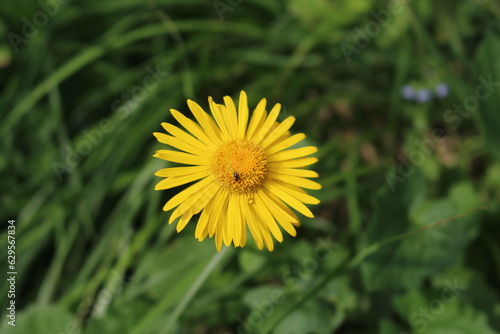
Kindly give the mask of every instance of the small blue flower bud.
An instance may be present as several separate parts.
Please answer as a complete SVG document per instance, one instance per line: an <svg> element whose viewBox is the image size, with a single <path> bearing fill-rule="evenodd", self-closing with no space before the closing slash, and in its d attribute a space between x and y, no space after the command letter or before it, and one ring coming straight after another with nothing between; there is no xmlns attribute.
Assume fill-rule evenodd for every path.
<svg viewBox="0 0 500 334"><path fill-rule="evenodd" d="M401 89L401 94L403 98L407 100L411 100L415 95L415 91L413 87L409 85L404 85Z"/></svg>
<svg viewBox="0 0 500 334"><path fill-rule="evenodd" d="M441 83L437 85L434 90L437 97L442 98L446 97L449 93L449 86L445 83Z"/></svg>
<svg viewBox="0 0 500 334"><path fill-rule="evenodd" d="M432 94L430 90L426 88L422 88L424 89L420 89L415 92L415 101L419 102L417 103L421 103L428 102L431 98Z"/></svg>

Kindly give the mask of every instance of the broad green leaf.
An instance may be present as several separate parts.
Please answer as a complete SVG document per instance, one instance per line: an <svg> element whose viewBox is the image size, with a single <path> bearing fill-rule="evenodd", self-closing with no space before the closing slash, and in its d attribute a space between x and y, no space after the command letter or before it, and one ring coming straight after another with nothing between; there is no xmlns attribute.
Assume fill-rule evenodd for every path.
<svg viewBox="0 0 500 334"><path fill-rule="evenodd" d="M140 299L136 299L125 303L114 303L105 315L97 319L90 320L81 334L106 333L125 333L136 324L141 317L143 317L150 307L150 305L148 301Z"/></svg>
<svg viewBox="0 0 500 334"><path fill-rule="evenodd" d="M408 212L411 206L423 196L423 179L421 173L416 169L414 173L405 178L404 183L399 183L393 193L388 187L380 191L375 195L374 210L373 217L366 232L366 246L408 231L410 227ZM361 270L364 283L370 290L393 287L398 287L404 285L416 285L417 283L412 273L405 274L407 271L402 272L403 266L405 270L412 270L409 264L400 263L397 258L403 256L398 254L401 243L397 243L385 247L373 255L368 257L361 266ZM407 277L401 277L401 274L407 275Z"/></svg>
<svg viewBox="0 0 500 334"><path fill-rule="evenodd" d="M402 330L400 326L396 325L393 321L386 319L382 319L379 324L379 332L377 333L384 334L406 334Z"/></svg>
<svg viewBox="0 0 500 334"><path fill-rule="evenodd" d="M260 267L266 262L266 258L263 256L261 252L258 252L246 249L243 249L240 254L238 258L239 260L240 266L244 272L248 273L252 273Z"/></svg>
<svg viewBox="0 0 500 334"><path fill-rule="evenodd" d="M283 290L278 286L264 285L247 291L243 296L243 303L248 307L253 310L257 310L263 313L271 313L274 311L274 307L285 302L287 298Z"/></svg>
<svg viewBox="0 0 500 334"><path fill-rule="evenodd" d="M384 247L374 255L367 258L361 268L365 285L371 290L402 288L417 288L424 278L437 274L452 264L467 245L476 236L478 227L472 213L463 217L456 216L478 206L479 200L472 187L469 183L460 183L450 189L448 197L439 199L429 199L422 201L412 201L413 205L404 201L405 189L399 190L403 192L398 199L397 192L380 197L377 201L378 213L367 232L367 239L372 243L381 240L389 235L395 235L395 225L407 222L409 230L426 229L430 224L442 222L443 224L422 231L390 246ZM413 175L408 178L418 177Z"/></svg>
<svg viewBox="0 0 500 334"><path fill-rule="evenodd" d="M498 164L491 165L486 174L486 177L485 182L488 187L492 189L498 191L496 192L500 191L500 163L496 163Z"/></svg>
<svg viewBox="0 0 500 334"><path fill-rule="evenodd" d="M476 310L463 299L460 293L456 294L450 290L442 290L427 297L421 292L414 290L394 299L395 306L398 311L401 318L407 323L411 333L448 334L474 334L478 333L491 334L495 333L488 323L486 316L483 312Z"/></svg>
<svg viewBox="0 0 500 334"><path fill-rule="evenodd" d="M317 300L311 300L306 303L299 309L293 312L281 321L279 325L274 329L273 334L300 334L304 333L327 334L332 333L334 326L334 318L332 313Z"/></svg>

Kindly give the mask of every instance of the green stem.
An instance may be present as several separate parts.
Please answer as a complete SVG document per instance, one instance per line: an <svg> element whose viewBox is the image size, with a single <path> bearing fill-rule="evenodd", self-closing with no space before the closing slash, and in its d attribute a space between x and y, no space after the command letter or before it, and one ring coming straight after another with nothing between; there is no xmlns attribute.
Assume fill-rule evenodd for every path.
<svg viewBox="0 0 500 334"><path fill-rule="evenodd" d="M190 302L206 280L226 255L231 253L235 249L230 247L226 247L221 251L216 253L204 268L195 281L191 285L173 311L164 328L163 333L173 333L173 329L178 320ZM133 329L130 333L133 334L138 334L143 333L145 328L149 323L153 319L164 311L164 303L160 303L136 326Z"/></svg>
<svg viewBox="0 0 500 334"><path fill-rule="evenodd" d="M235 248L225 247L222 251L218 252L213 256L211 260L206 266L196 280L191 286L175 309L167 323L165 331L167 333L171 333L171 331L181 314L182 314L189 303L206 280L212 271L216 268L218 264L227 253L229 253L229 250L233 250Z"/></svg>

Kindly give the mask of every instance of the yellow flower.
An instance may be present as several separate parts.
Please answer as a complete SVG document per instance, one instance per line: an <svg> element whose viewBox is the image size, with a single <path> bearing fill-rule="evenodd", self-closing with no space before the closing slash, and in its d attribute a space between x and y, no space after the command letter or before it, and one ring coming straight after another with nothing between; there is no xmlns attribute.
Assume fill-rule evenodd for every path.
<svg viewBox="0 0 500 334"><path fill-rule="evenodd" d="M156 185L155 190L163 190L195 182L170 199L162 210L167 211L175 208L169 220L169 225L178 218L177 231L181 231L195 214L201 213L194 236L200 241L215 236L216 249L220 251L223 243L228 247L232 242L235 247L244 246L246 242L247 225L259 250L265 245L270 252L274 249L273 237L282 243L283 237L280 227L292 236L296 235L295 227L300 225L299 219L289 206L311 219L314 215L304 204L318 204L319 200L307 194L302 188L320 189L321 185L308 179L319 176L316 172L301 168L315 163L318 159L307 156L317 151L316 147L311 146L288 150L307 136L301 133L290 136L289 129L296 119L290 116L281 123L276 122L282 105L276 104L267 116L266 99L262 99L255 109L248 124L249 114L246 92L240 93L238 112L231 97L224 97L225 105L216 104L209 96L209 104L213 119L194 101L188 100L187 104L196 119L197 123L171 108L172 115L189 133L169 123L162 123L163 128L170 134L154 133L158 141L178 150L158 150L154 157L191 166L173 167L159 170L155 175L165 178Z"/></svg>

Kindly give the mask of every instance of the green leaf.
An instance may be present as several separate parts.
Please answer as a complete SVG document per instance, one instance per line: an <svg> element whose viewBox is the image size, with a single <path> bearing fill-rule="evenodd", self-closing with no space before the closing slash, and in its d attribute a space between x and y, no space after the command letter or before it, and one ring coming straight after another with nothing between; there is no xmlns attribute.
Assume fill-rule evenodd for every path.
<svg viewBox="0 0 500 334"><path fill-rule="evenodd" d="M456 267L454 267L440 275L432 277L432 286L440 291L442 291L452 285L460 287L459 292L459 296L460 300L467 300L474 308L483 312L489 317L490 323L493 327L500 328L499 306L498 296L495 291L496 287L494 283L487 280L482 273L476 271L463 266L460 262Z"/></svg>
<svg viewBox="0 0 500 334"><path fill-rule="evenodd" d="M474 334L478 333L487 334L493 334L497 333L488 324L486 316L483 312L474 310L470 305L462 306L458 303L453 303L445 307L446 308L443 313L436 317L435 321L430 323L428 331L429 334Z"/></svg>
<svg viewBox="0 0 500 334"><path fill-rule="evenodd" d="M273 332L275 334L297 334L308 333L327 334L332 333L333 327L333 314L326 308L321 306L320 302L315 300L311 300L306 303L299 309L293 312L280 322Z"/></svg>
<svg viewBox="0 0 500 334"><path fill-rule="evenodd" d="M394 308L401 317L407 320L417 308L426 304L427 304L425 297L421 293L416 290L410 290L403 295L394 297L393 300Z"/></svg>
<svg viewBox="0 0 500 334"><path fill-rule="evenodd" d="M491 165L486 174L485 183L487 186L493 190L499 191L500 189L500 164L498 163L496 164Z"/></svg>
<svg viewBox="0 0 500 334"><path fill-rule="evenodd" d="M381 194L377 200L378 211L373 222L367 232L367 238L370 244L380 240L389 235L395 235L399 225L409 224L409 230L425 229L431 224L453 218L455 219L421 232L414 236L410 236L400 242L384 248L366 259L361 268L365 285L371 290L402 288L417 288L424 278L437 274L447 267L452 265L458 255L477 234L477 225L470 214L463 217L454 217L478 206L479 202L478 197L468 182L458 184L451 188L448 198L421 200L416 192L413 200L406 200L410 186L400 189L400 197L397 191L392 194ZM410 179L418 179L418 175L411 175Z"/></svg>
<svg viewBox="0 0 500 334"><path fill-rule="evenodd" d="M379 332L377 333L384 334L403 334L406 332L402 332L402 331L401 327L397 326L393 321L386 319L382 319L379 324Z"/></svg>
<svg viewBox="0 0 500 334"><path fill-rule="evenodd" d="M425 297L420 291L412 291L402 296L396 297L394 303L401 317L407 321L412 333L445 334L491 334L495 333L488 324L486 316L483 312L476 310L466 303L460 294L455 295L447 290L441 290L437 294L430 297ZM448 291L443 295L442 291Z"/></svg>
<svg viewBox="0 0 500 334"><path fill-rule="evenodd" d="M149 307L149 302L139 299L132 301L127 301L125 308L123 303L116 303L111 306L109 310L104 316L94 320L89 321L88 325L84 330L82 334L103 333L127 333L141 318L147 311Z"/></svg>
<svg viewBox="0 0 500 334"><path fill-rule="evenodd" d="M369 245L396 235L406 232L409 228L408 209L418 198L422 197L423 190L423 181L421 173L418 171L408 177L403 184L398 185L392 193L389 188L385 188L375 195L374 211L373 218L366 232L366 243ZM401 266L397 264L397 253L400 243L398 243L385 247L375 254L367 258L361 266L362 277L365 285L371 290L387 287L397 284L396 286L403 284L416 284L413 282L404 281L400 276Z"/></svg>
<svg viewBox="0 0 500 334"><path fill-rule="evenodd" d="M274 307L269 305L277 304L281 304L281 300L285 298L284 294L281 288L274 286L268 285L264 285L253 289L248 290L243 297L243 303L251 309L258 310L265 313L263 310L264 307L268 307L269 309L273 309Z"/></svg>
<svg viewBox="0 0 500 334"><path fill-rule="evenodd" d="M261 252L258 252L246 249L243 249L240 254L238 258L239 260L240 266L245 273L251 273L258 269L260 267L266 262L266 258L263 256Z"/></svg>

